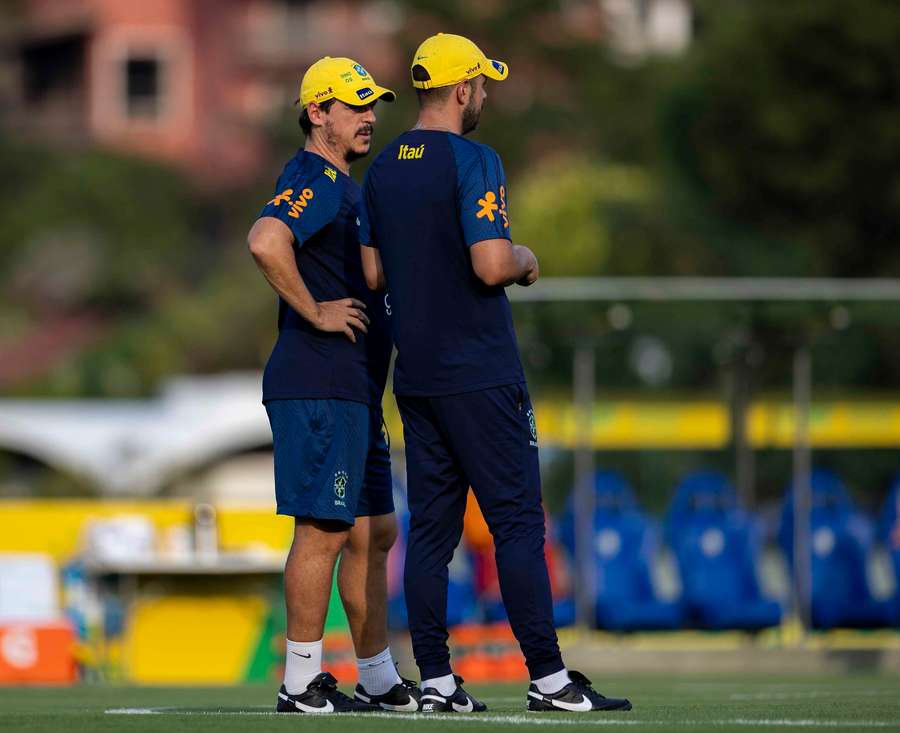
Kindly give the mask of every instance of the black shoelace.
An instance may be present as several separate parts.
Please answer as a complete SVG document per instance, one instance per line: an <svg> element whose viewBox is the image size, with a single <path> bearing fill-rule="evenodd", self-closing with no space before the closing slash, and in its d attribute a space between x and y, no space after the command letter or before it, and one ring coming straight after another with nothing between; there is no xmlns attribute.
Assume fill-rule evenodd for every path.
<svg viewBox="0 0 900 733"><path fill-rule="evenodd" d="M329 673L324 673L321 678L313 683L311 687L327 698L343 703L354 703L352 699L337 689L337 680Z"/></svg>
<svg viewBox="0 0 900 733"><path fill-rule="evenodd" d="M585 688L590 692L604 699L604 696L592 688L592 683L584 674L570 669L568 673L571 681Z"/></svg>

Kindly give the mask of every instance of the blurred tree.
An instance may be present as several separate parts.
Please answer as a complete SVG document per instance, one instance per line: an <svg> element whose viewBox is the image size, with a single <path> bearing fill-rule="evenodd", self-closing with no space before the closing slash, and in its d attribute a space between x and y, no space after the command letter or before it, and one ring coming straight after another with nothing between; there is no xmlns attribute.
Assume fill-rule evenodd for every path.
<svg viewBox="0 0 900 733"><path fill-rule="evenodd" d="M900 229L900 62L900 13L892 0L785 2L778 0L701 3L702 33L685 64L685 74L668 97L665 130L685 221L707 235L724 274L764 274L897 276L900 272L900 252L895 245Z"/></svg>
<svg viewBox="0 0 900 733"><path fill-rule="evenodd" d="M511 199L510 209L515 240L529 244L540 258L543 276L575 276L598 275L608 271L610 257L609 208L618 205L645 204L651 193L651 184L642 168L619 165L602 166L585 159L568 156L539 163L519 178Z"/></svg>
<svg viewBox="0 0 900 733"><path fill-rule="evenodd" d="M700 0L698 34L688 57L618 66L604 47L604 22L593 0L498 2L403 0L406 21L395 42L406 58L426 36L439 31L465 33L512 67L508 81L489 85L487 106L475 136L499 150L508 173L513 237L537 249L544 275L620 275L891 274L900 256L889 247L898 220L898 113L898 14L884 1L793 3ZM161 166L108 153L54 151L0 139L0 277L8 303L0 306L4 336L17 339L37 328L47 310L99 310L112 326L103 340L15 389L27 393L119 395L150 392L167 373L262 366L273 336L273 296L248 259L242 239L284 162L303 142L293 110L285 110L272 127L273 153L267 176L258 185L209 197L189 187L180 175ZM634 340L644 335L660 339L673 354L673 386L710 386L716 363L711 344L731 324L732 311L679 305L636 307L631 331L609 333L608 304L517 308L517 321L529 366L543 384L568 385L571 346L587 331L603 338L602 382L625 390L643 386L626 362ZM837 350L823 377L833 384L888 384L900 359L884 307L881 326L853 334L853 355ZM827 322L827 309L762 309L743 326L766 343L765 384L785 385L791 342L802 329ZM384 81L401 92L397 103L378 106L377 149L414 122L417 103L406 72ZM373 155L353 167L360 180Z"/></svg>
<svg viewBox="0 0 900 733"><path fill-rule="evenodd" d="M0 187L0 274L7 283L7 294L20 305L43 311L91 306L113 311L158 301L165 293L189 282L188 274L196 261L194 248L196 221L194 202L182 176L160 165L96 151L72 153L53 151L0 139L0 160L6 172Z"/></svg>
<svg viewBox="0 0 900 733"><path fill-rule="evenodd" d="M474 137L498 149L509 177L514 179L521 171L538 163L543 157L561 152L603 160L645 163L655 144L653 102L665 75L655 62L627 67L616 64L604 43L605 21L600 4L592 0L518 0L514 2L473 2L469 0L403 0L411 16L398 41L408 59L425 37L438 32L463 34L476 42L488 56L509 63L510 75L503 83L489 83L486 107ZM414 98L407 76L398 81L401 97Z"/></svg>

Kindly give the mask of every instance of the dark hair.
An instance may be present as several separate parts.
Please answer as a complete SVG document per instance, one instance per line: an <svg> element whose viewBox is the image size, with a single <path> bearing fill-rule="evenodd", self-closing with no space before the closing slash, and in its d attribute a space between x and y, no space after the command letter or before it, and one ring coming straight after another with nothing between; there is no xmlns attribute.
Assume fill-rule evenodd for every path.
<svg viewBox="0 0 900 733"><path fill-rule="evenodd" d="M426 107L435 104L443 104L451 95L455 85L449 85L427 89L416 89L416 92L420 107ZM412 67L412 76L413 80L418 82L431 80L430 74L422 65L417 64ZM471 79L466 81L471 84Z"/></svg>
<svg viewBox="0 0 900 733"><path fill-rule="evenodd" d="M310 135L313 126L308 114L307 108L305 105L300 114L298 121L299 125L306 136ZM336 100L334 97L318 104L319 107L322 111L327 112Z"/></svg>

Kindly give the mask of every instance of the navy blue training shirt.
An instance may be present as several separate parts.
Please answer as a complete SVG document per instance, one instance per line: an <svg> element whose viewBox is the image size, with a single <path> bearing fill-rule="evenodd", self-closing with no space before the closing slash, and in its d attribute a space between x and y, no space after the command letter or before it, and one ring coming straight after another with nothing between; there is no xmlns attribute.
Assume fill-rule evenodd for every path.
<svg viewBox="0 0 900 733"><path fill-rule="evenodd" d="M510 238L505 176L499 156L489 147L449 132L415 129L403 134L381 152L369 169L364 186L359 242L379 249L387 281L391 313L390 322L398 353L394 375L394 393L403 396L436 396L456 394L524 381L509 302L502 286L488 287L477 278L472 266L469 246L488 239Z"/></svg>
<svg viewBox="0 0 900 733"><path fill-rule="evenodd" d="M391 344L383 296L369 291L365 283L359 250L360 186L317 154L301 150L286 165L277 183L274 198L263 207L259 217L274 217L285 223L294 235L294 253L299 272L314 299L318 302L354 297L367 303L366 312L371 321L367 334L357 331L355 344L343 333L319 331L280 298L278 318L279 335L263 375L263 401L279 399L344 399L380 405L389 367Z"/></svg>

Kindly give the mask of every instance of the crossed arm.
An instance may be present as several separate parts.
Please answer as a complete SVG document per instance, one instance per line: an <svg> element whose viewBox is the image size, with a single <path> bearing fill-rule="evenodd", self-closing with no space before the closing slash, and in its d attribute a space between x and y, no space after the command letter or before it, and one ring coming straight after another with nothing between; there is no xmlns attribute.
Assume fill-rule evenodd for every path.
<svg viewBox="0 0 900 733"><path fill-rule="evenodd" d="M366 332L369 320L364 311L365 304L354 298L317 302L310 293L298 269L293 250L294 236L288 226L274 217L262 217L254 223L247 237L249 249L263 275L275 291L302 317L319 330L330 332L343 332L351 341L356 342L356 331Z"/></svg>
<svg viewBox="0 0 900 733"><path fill-rule="evenodd" d="M527 246L512 244L508 239L490 239L474 243L470 249L473 270L478 278L488 286L507 286L515 283L524 286L532 285L539 278L539 265L536 257Z"/></svg>
<svg viewBox="0 0 900 733"><path fill-rule="evenodd" d="M491 239L475 243L470 248L472 266L476 275L486 286L507 286L514 283L524 286L532 285L539 278L539 267L537 259L531 250L521 245L515 245L506 239ZM366 282L371 290L379 290L384 289L386 282L380 255L378 249L361 245L361 255Z"/></svg>

